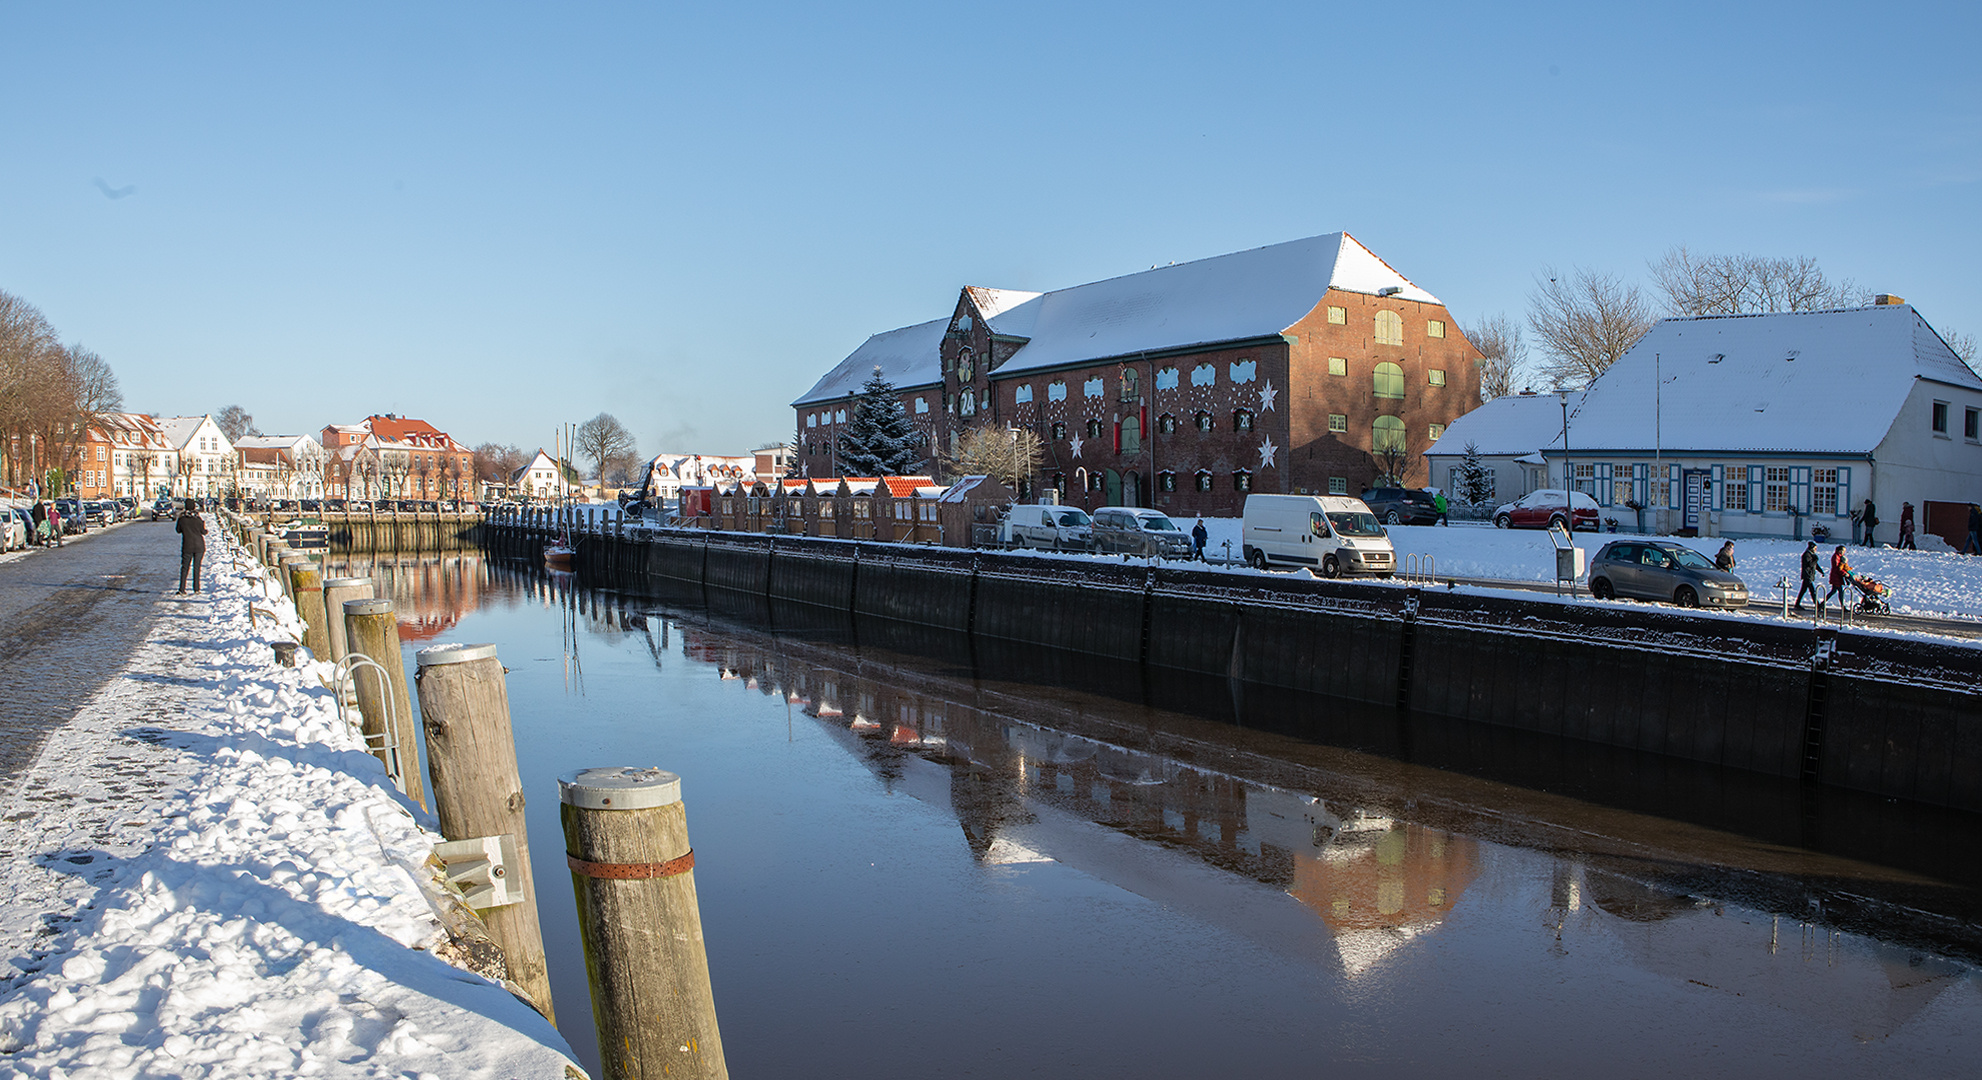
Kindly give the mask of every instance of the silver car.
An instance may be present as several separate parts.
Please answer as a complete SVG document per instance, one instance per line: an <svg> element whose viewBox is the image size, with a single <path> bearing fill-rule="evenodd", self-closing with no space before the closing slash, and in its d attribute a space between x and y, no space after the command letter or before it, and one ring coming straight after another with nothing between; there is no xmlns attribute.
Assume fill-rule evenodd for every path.
<svg viewBox="0 0 1982 1080"><path fill-rule="evenodd" d="M1669 541L1631 540L1610 542L1598 554L1589 569L1589 589L1598 598L1628 597L1671 602L1683 607L1742 608L1749 602L1746 584L1734 574L1717 569L1713 562L1693 548Z"/></svg>
<svg viewBox="0 0 1982 1080"><path fill-rule="evenodd" d="M1191 538L1159 510L1111 506L1095 511L1091 523L1091 534L1098 550L1105 553L1126 553L1146 556L1188 558L1194 550Z"/></svg>

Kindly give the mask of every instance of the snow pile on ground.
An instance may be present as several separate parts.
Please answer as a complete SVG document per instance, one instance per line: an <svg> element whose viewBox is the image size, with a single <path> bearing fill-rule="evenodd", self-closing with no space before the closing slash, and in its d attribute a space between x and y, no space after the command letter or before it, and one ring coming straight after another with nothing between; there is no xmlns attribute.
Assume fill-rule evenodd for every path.
<svg viewBox="0 0 1982 1080"><path fill-rule="evenodd" d="M0 1071L10 1076L103 1078L241 1076L563 1077L576 1074L565 1043L544 1019L497 984L449 965L428 951L446 939L417 879L435 840L319 684L330 665L274 666L269 642L298 629L292 606L263 595L257 570L236 571L216 529L208 594L173 600L131 665L58 736L0 809L1 881L13 916L0 929L9 964L0 968ZM181 779L133 799L83 795L66 815L43 807L74 783L91 783L84 765L92 756L131 762L124 770ZM249 603L279 610L281 620L248 627ZM42 905L37 920L20 918L23 903Z"/></svg>

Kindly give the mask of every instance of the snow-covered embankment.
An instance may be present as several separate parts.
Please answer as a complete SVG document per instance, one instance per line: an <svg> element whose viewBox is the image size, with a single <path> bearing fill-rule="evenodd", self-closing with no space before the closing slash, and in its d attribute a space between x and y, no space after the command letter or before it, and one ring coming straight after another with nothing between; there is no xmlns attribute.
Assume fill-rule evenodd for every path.
<svg viewBox="0 0 1982 1080"><path fill-rule="evenodd" d="M116 678L47 744L36 763L0 801L0 887L8 898L0 923L0 1073L36 1077L372 1076L561 1078L575 1073L567 1045L544 1019L496 983L449 965L434 954L448 939L420 884L435 835L422 825L320 684L330 665L275 666L269 641L299 634L294 610L283 598L267 599L256 567L235 564L217 527L210 540L209 590L200 598L168 598L158 625ZM249 600L278 614L249 626Z"/></svg>

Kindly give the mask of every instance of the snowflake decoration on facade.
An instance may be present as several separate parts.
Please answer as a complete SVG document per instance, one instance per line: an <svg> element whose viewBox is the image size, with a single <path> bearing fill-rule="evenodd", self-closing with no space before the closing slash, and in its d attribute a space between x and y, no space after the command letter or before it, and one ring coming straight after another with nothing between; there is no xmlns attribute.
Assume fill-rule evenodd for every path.
<svg viewBox="0 0 1982 1080"><path fill-rule="evenodd" d="M1071 441L1071 453L1074 458L1080 458L1083 439L1078 435L1074 435Z"/></svg>
<svg viewBox="0 0 1982 1080"><path fill-rule="evenodd" d="M1260 468L1266 468L1272 466L1278 448L1273 444L1269 436L1266 436L1258 450L1260 457Z"/></svg>
<svg viewBox="0 0 1982 1080"><path fill-rule="evenodd" d="M1268 379L1264 384L1260 392L1261 411L1272 411L1277 393Z"/></svg>

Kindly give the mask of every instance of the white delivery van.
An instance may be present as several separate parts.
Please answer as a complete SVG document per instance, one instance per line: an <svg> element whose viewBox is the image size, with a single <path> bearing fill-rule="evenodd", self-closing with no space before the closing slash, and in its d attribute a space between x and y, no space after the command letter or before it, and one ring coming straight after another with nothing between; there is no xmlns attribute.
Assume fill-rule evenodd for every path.
<svg viewBox="0 0 1982 1080"><path fill-rule="evenodd" d="M1389 578L1396 570L1396 556L1388 536L1367 505L1357 498L1337 496L1253 494L1248 496L1243 511L1243 553L1248 564L1261 569L1277 566L1302 566L1329 578L1349 574L1373 574Z"/></svg>
<svg viewBox="0 0 1982 1080"><path fill-rule="evenodd" d="M1077 508L1054 504L1013 505L1001 525L1000 543L1006 547L1015 547L1086 551L1092 548L1091 521L1085 512Z"/></svg>

